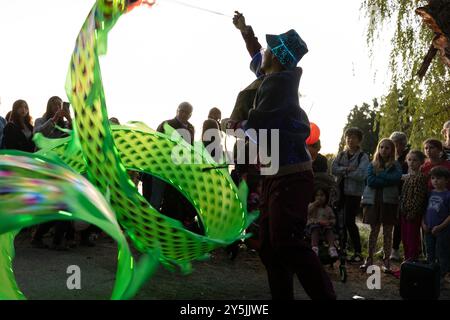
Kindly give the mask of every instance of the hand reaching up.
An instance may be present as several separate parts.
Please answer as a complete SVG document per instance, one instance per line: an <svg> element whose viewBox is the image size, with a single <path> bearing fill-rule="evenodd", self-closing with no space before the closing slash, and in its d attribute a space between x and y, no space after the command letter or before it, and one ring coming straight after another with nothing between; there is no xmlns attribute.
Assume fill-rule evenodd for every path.
<svg viewBox="0 0 450 320"><path fill-rule="evenodd" d="M233 18L233 23L237 29L243 32L246 28L245 18L243 14L237 11L235 11L235 14Z"/></svg>

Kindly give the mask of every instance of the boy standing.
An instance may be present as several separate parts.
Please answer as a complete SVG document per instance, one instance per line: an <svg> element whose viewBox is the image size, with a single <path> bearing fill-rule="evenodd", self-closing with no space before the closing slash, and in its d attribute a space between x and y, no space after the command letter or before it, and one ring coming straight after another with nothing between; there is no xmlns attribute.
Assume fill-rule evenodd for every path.
<svg viewBox="0 0 450 320"><path fill-rule="evenodd" d="M354 250L354 255L348 258L349 262L353 262L358 263L363 261L361 253L361 241L358 227L356 224L356 217L360 210L361 197L365 187L365 182L367 175L367 169L369 165L369 156L363 152L361 148L361 144L363 139L363 132L358 128L354 127L346 130L344 135L346 144L344 151L340 152L332 164L332 174L338 178L338 182L340 194L340 209L344 210L346 232L344 233L343 246L346 247L347 241L347 231L352 241Z"/></svg>
<svg viewBox="0 0 450 320"><path fill-rule="evenodd" d="M450 270L450 214L450 192L447 188L447 184L450 179L450 172L446 167L437 166L430 171L431 181L433 188L429 196L427 210L423 220L422 226L424 230L427 250L427 259L429 263L435 262L436 258L439 262L441 271L441 276L443 279Z"/></svg>

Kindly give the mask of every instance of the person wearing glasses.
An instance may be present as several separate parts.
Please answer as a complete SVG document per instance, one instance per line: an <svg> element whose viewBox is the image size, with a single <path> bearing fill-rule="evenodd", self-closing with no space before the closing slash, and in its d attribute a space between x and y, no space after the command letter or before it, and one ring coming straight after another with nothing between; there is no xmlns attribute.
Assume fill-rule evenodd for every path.
<svg viewBox="0 0 450 320"><path fill-rule="evenodd" d="M168 120L164 121L158 126L157 131L163 133L164 133L164 124L166 123L179 132L188 143L192 145L194 140L195 130L194 126L189 122L190 117L191 118L193 110L193 106L188 102L183 102L178 106L175 118Z"/></svg>

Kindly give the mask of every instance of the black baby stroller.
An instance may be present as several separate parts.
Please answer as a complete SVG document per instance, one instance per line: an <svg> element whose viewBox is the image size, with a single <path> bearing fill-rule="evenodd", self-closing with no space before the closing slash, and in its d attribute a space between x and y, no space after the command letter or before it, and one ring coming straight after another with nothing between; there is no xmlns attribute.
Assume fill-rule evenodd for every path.
<svg viewBox="0 0 450 320"><path fill-rule="evenodd" d="M335 246L337 250L338 256L334 258L330 256L325 238L321 238L319 242L319 256L320 260L323 265L329 265L333 268L336 261L339 261L339 273L341 282L345 283L347 279L346 260L346 251L343 246L345 233L346 232L344 215L343 210L339 210L338 205L339 193L338 186L333 176L326 173L315 173L314 182L314 188L317 189L319 188L328 190L329 196L329 205L332 209L336 219L334 230L335 236Z"/></svg>

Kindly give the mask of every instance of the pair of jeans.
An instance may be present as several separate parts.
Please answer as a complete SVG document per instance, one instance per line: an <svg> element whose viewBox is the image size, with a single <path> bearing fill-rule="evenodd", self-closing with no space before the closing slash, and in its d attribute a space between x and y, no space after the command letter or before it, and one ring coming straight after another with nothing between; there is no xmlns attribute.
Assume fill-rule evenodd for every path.
<svg viewBox="0 0 450 320"><path fill-rule="evenodd" d="M345 222L346 232L344 232L343 243L343 247L346 248L347 244L347 231L354 247L355 254L361 254L361 243L359 231L358 227L356 224L356 216L360 213L361 200L361 196L357 196L345 195L344 198Z"/></svg>
<svg viewBox="0 0 450 320"><path fill-rule="evenodd" d="M427 261L430 263L435 263L437 258L439 263L441 271L441 275L443 276L450 271L450 225L443 230L436 235L437 236L432 235L431 230L425 234L426 247L427 253Z"/></svg>

